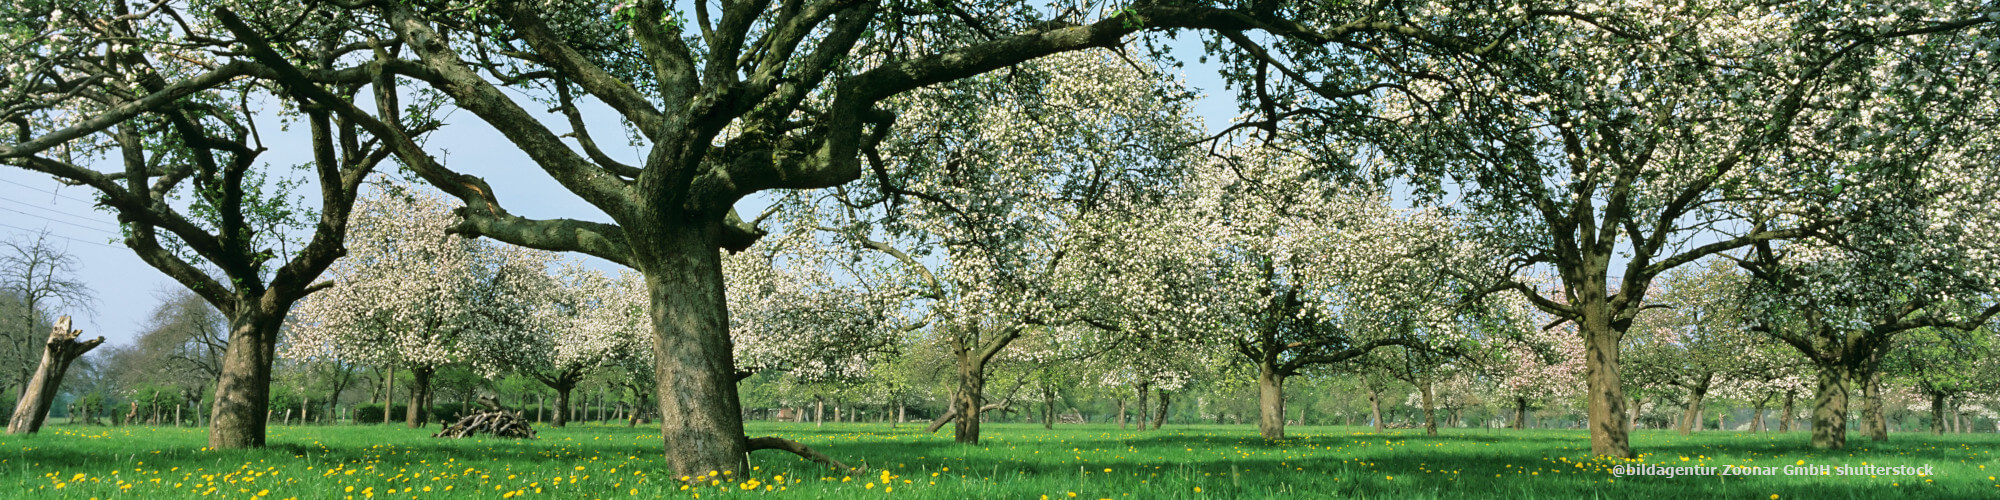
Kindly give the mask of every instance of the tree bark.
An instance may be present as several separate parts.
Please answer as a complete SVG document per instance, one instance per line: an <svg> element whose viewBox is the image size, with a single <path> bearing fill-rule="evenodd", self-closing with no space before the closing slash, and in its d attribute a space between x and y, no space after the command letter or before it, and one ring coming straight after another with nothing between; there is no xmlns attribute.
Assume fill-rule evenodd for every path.
<svg viewBox="0 0 2000 500"><path fill-rule="evenodd" d="M957 413L956 396L954 393L948 406L947 411L932 421L927 427L925 433L927 434L934 433L948 423L955 422Z"/></svg>
<svg viewBox="0 0 2000 500"><path fill-rule="evenodd" d="M1157 390L1158 394L1158 410L1155 417L1153 425L1154 430L1160 429L1163 425L1168 413L1170 406L1170 394L1162 390Z"/></svg>
<svg viewBox="0 0 2000 500"><path fill-rule="evenodd" d="M413 385L410 396L410 402L406 410L406 426L413 429L421 427L428 422L427 400L429 396L431 377L435 370L430 367L412 367Z"/></svg>
<svg viewBox="0 0 2000 500"><path fill-rule="evenodd" d="M1126 399L1122 398L1116 398L1117 410L1117 421L1121 430L1127 430L1127 418Z"/></svg>
<svg viewBox="0 0 2000 500"><path fill-rule="evenodd" d="M813 418L816 428L823 427L824 421L825 403L823 397L815 395L815 402Z"/></svg>
<svg viewBox="0 0 2000 500"><path fill-rule="evenodd" d="M811 449L803 444L777 437L746 438L746 451L771 450L777 450L786 451L815 462L827 465L846 472L857 472L862 470L850 467L830 457Z"/></svg>
<svg viewBox="0 0 2000 500"><path fill-rule="evenodd" d="M968 351L959 354L958 371L959 386L955 401L957 417L954 423L954 440L962 444L977 444L980 438L980 424L983 419L980 410L983 403L984 378L983 361L974 358L979 354Z"/></svg>
<svg viewBox="0 0 2000 500"><path fill-rule="evenodd" d="M1818 369L1816 379L1815 406L1813 411L1811 447L1822 449L1840 449L1845 447L1846 420L1848 409L1848 390L1845 367L1835 363L1824 363Z"/></svg>
<svg viewBox="0 0 2000 500"><path fill-rule="evenodd" d="M230 335L215 393L209 436L209 447L219 449L261 448L265 444L271 375L278 331L283 319L282 315L270 312L287 310L290 304L273 304L268 300L239 299L235 313L230 319Z"/></svg>
<svg viewBox="0 0 2000 500"><path fill-rule="evenodd" d="M1437 425L1434 408L1434 396L1432 384L1426 383L1420 386L1422 410L1424 415L1426 436L1437 436Z"/></svg>
<svg viewBox="0 0 2000 500"><path fill-rule="evenodd" d="M1518 396L1515 398L1516 410L1513 425L1513 429L1518 430L1524 430L1526 427L1526 422L1528 406L1527 398Z"/></svg>
<svg viewBox="0 0 2000 500"><path fill-rule="evenodd" d="M1585 348L1587 416L1591 431L1592 454L1622 458L1633 458L1623 408L1625 399L1620 377L1619 342L1624 332L1620 329L1614 329L1608 316L1608 307L1593 307L1585 305L1581 332L1585 337ZM1591 290L1586 286L1586 293L1595 292L1596 297L1585 297L1586 303L1604 300L1601 289Z"/></svg>
<svg viewBox="0 0 2000 500"><path fill-rule="evenodd" d="M1260 363L1258 383L1260 416L1259 427L1261 437L1266 440L1280 440L1285 438L1284 429L1284 418L1285 412L1282 387L1284 377L1277 372L1276 366L1269 360Z"/></svg>
<svg viewBox="0 0 2000 500"><path fill-rule="evenodd" d="M1857 382L1861 383L1864 401L1863 412L1863 426L1868 433L1871 441L1888 441L1886 417L1880 389L1881 381L1881 370L1877 367L1879 358L1878 354L1871 357L1857 374Z"/></svg>
<svg viewBox="0 0 2000 500"><path fill-rule="evenodd" d="M1147 429L1146 420L1146 414L1149 407L1150 397L1150 383L1142 381L1137 384L1137 400L1135 420L1137 430L1144 431Z"/></svg>
<svg viewBox="0 0 2000 500"><path fill-rule="evenodd" d="M550 386L557 392L555 408L551 414L552 418L548 425L557 428L566 427L571 409L572 394L574 387L574 383L564 383Z"/></svg>
<svg viewBox="0 0 2000 500"><path fill-rule="evenodd" d="M721 218L682 214L655 213L639 217L652 224L621 224L631 244L650 295L657 394L667 468L683 475L705 474L710 471L747 472L746 457L747 450L732 354L721 262ZM647 183L670 182L651 175L641 180L642 191ZM702 218L687 225L675 219Z"/></svg>
<svg viewBox="0 0 2000 500"><path fill-rule="evenodd" d="M1367 391L1367 395L1371 410L1371 417L1374 431L1381 432L1385 429L1385 423L1383 420L1380 397L1379 391L1370 385Z"/></svg>
<svg viewBox="0 0 2000 500"><path fill-rule="evenodd" d="M67 370L74 360L103 343L103 336L80 342L75 339L83 332L70 329L71 321L68 316L61 316L45 342L40 363L21 390L21 396L15 407L7 429L7 434L24 434L38 432L45 420Z"/></svg>
<svg viewBox="0 0 2000 500"><path fill-rule="evenodd" d="M382 417L382 424L386 425L390 423L390 413L393 409L393 404L395 400L393 391L395 378L394 374L395 370L394 366L390 365L385 371L382 404L384 405Z"/></svg>
<svg viewBox="0 0 2000 500"><path fill-rule="evenodd" d="M1045 430L1052 430L1054 422L1054 403L1046 394L1043 403L1043 422Z"/></svg>
<svg viewBox="0 0 2000 500"><path fill-rule="evenodd" d="M1946 411L1945 420L1947 433L1963 433L1963 421L1961 420L1958 405L1948 399L1946 405Z"/></svg>
<svg viewBox="0 0 2000 500"><path fill-rule="evenodd" d="M1705 375L1690 388L1687 402L1681 424L1678 430L1680 435L1686 436L1693 432L1700 432L1703 422L1703 413L1706 393L1714 374L1710 373Z"/></svg>
<svg viewBox="0 0 2000 500"><path fill-rule="evenodd" d="M1643 399L1635 397L1631 401L1631 406L1627 408L1627 421L1626 423L1627 429L1636 429L1639 416L1643 407Z"/></svg>
<svg viewBox="0 0 2000 500"><path fill-rule="evenodd" d="M1796 392L1787 390L1779 417L1779 432L1789 432L1793 430L1793 417L1795 414L1795 408Z"/></svg>

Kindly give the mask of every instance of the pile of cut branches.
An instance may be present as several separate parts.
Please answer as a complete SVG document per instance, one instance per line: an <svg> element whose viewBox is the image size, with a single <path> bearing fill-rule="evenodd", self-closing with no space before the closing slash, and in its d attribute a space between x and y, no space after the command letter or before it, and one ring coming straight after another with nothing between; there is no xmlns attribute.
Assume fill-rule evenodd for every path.
<svg viewBox="0 0 2000 500"><path fill-rule="evenodd" d="M520 413L501 410L487 410L464 416L456 422L445 427L432 437L462 438L478 434L488 434L499 437L532 439L536 437L535 432Z"/></svg>

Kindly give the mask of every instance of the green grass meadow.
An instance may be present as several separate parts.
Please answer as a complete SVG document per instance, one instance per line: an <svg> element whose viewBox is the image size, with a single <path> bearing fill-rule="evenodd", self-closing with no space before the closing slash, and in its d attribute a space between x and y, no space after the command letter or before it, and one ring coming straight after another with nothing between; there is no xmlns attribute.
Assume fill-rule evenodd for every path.
<svg viewBox="0 0 2000 500"><path fill-rule="evenodd" d="M1319 498L1718 498L1895 499L2000 497L2000 438L1992 434L1960 435L1895 434L1887 444L1853 440L1853 450L1810 451L1806 434L1707 432L1685 437L1666 431L1639 431L1632 440L1642 463L1666 466L1931 465L1931 476L1751 476L1613 477L1609 461L1591 459L1584 431L1451 429L1434 439L1417 430L1373 431L1346 427L1292 427L1286 442L1266 444L1250 426L1173 426L1157 431L1122 431L1111 425L1063 425L1050 432L1032 424L987 424L981 447L957 446L946 431L927 436L919 424L829 424L825 426L752 422L751 435L779 435L806 443L850 464L866 464L868 471L845 476L774 450L754 453L750 473L714 477L690 487L663 469L658 429L590 425L542 429L538 440L432 439L428 431L392 426L273 427L266 450L208 451L203 429L50 425L39 436L0 436L0 491L13 498L301 498L305 499L739 497L774 495L795 498Z"/></svg>

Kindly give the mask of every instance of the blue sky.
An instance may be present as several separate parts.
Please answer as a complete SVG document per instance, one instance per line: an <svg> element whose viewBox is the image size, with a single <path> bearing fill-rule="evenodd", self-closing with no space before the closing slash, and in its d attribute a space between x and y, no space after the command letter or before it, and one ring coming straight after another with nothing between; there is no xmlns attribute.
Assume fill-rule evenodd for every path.
<svg viewBox="0 0 2000 500"><path fill-rule="evenodd" d="M113 214L94 208L95 191L87 188L66 186L43 174L0 165L0 239L20 240L46 228L52 244L77 257L84 264L80 278L92 288L97 301L92 311L62 312L73 316L86 336L103 335L112 344L129 344L144 325L161 292L181 289L180 285L140 260L134 253L115 241L118 229ZM456 169L487 179L509 211L527 217L561 217L605 221L603 214L557 185L481 120L464 115L447 118L449 125L431 137L427 147ZM1196 63L1200 41L1190 34L1173 41L1174 54L1185 59L1184 76L1189 86L1204 95L1194 109L1210 130L1217 130L1238 115L1233 95L1224 88L1216 65ZM263 158L276 166L300 163L306 158L303 127L281 132L274 119L260 124L270 151ZM752 215L763 205L762 197L752 197L739 206ZM636 158L636 152L607 145L607 154ZM577 255L604 269L616 267L610 263ZM615 129L599 126L592 129L602 138ZM607 117L612 113L600 109L590 116ZM567 131L567 125L556 124L550 128ZM394 171L394 167L386 163L379 171ZM306 202L316 204L309 191Z"/></svg>

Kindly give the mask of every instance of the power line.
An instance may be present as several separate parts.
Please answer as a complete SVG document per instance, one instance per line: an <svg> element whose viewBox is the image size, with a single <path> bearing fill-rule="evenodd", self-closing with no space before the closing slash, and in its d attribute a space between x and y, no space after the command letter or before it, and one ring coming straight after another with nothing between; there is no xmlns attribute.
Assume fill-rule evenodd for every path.
<svg viewBox="0 0 2000 500"><path fill-rule="evenodd" d="M4 179L0 179L0 182L3 182L24 188L79 202L96 204L96 202L91 200L85 200L61 194L57 192L51 191Z"/></svg>
<svg viewBox="0 0 2000 500"><path fill-rule="evenodd" d="M107 244L74 238L58 234L46 232L46 229L40 230L26 228L0 223L0 227L10 228L26 232L47 234L49 236L59 238L73 242L95 245L107 248L118 249L123 249L124 247L115 246Z"/></svg>
<svg viewBox="0 0 2000 500"><path fill-rule="evenodd" d="M25 216L37 218L47 222L52 222L98 232L111 236L118 236L119 234L104 230L105 229L96 228L61 220L59 220L36 214L25 212L4 207L0 207L0 211L12 212Z"/></svg>
<svg viewBox="0 0 2000 500"><path fill-rule="evenodd" d="M56 209L10 199L0 198L0 200L36 210L53 213L70 217L88 223L100 223L103 221L84 216Z"/></svg>

